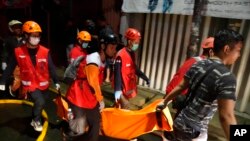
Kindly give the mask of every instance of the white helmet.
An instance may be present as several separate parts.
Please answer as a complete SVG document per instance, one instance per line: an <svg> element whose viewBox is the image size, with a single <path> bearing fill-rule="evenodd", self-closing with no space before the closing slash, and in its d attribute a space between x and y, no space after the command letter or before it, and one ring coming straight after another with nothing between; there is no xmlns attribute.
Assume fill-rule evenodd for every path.
<svg viewBox="0 0 250 141"><path fill-rule="evenodd" d="M18 24L22 25L22 22L21 22L17 20L11 20L8 24L9 29L12 33L13 32L12 27L13 25L17 25Z"/></svg>

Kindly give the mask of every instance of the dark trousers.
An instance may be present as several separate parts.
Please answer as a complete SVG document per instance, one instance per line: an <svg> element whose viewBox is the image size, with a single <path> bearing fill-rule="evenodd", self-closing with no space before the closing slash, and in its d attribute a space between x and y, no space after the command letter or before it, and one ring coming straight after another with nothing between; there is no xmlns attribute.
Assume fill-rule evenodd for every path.
<svg viewBox="0 0 250 141"><path fill-rule="evenodd" d="M86 115L87 123L89 127L89 129L87 133L87 140L90 141L98 141L99 136L100 124L100 119L101 117L99 108L99 104L98 104L92 109L81 108L76 106L72 104L70 104L70 106L72 109L75 117L80 117L84 115Z"/></svg>
<svg viewBox="0 0 250 141"><path fill-rule="evenodd" d="M42 111L45 105L45 95L43 93L45 92L37 89L35 91L31 92L30 91L30 96L31 96L33 103L34 101L33 114L33 120L37 121L41 121L42 117Z"/></svg>

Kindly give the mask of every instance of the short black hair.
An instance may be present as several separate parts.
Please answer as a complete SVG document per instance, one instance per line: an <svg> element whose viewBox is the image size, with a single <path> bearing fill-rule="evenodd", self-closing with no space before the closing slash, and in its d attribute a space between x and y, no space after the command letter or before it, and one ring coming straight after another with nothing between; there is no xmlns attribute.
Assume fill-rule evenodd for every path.
<svg viewBox="0 0 250 141"><path fill-rule="evenodd" d="M244 40L242 35L235 31L230 29L224 29L219 31L218 31L216 35L213 37L215 38L214 41L214 53L217 53L221 51L219 50L222 50L225 45L229 45L229 47L234 47L234 45L240 42L244 42L242 41Z"/></svg>

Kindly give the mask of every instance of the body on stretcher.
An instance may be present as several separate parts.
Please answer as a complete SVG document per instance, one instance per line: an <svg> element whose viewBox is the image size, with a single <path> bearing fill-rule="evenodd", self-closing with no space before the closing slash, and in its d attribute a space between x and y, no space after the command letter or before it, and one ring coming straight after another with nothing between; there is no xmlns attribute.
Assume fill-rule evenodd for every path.
<svg viewBox="0 0 250 141"><path fill-rule="evenodd" d="M137 137L144 134L152 132L157 130L168 131L173 131L173 121L169 110L168 107L159 112L156 111L156 106L163 100L161 99L160 99L153 102L147 106L140 110L135 111L131 110L122 109L116 108L104 108L101 113L101 133L105 136L111 137L113 138L129 140ZM59 96L54 100L57 106L57 112L58 116L67 121L67 113L68 105L66 101L63 97Z"/></svg>
<svg viewBox="0 0 250 141"><path fill-rule="evenodd" d="M157 114L156 107L162 100L157 100L152 103L144 108L140 110L135 111L122 109L114 108L107 108L103 109L101 113L102 117L101 126L102 133L106 136L114 138L122 139L126 139L127 140L132 139L144 134L158 130L173 131L172 124L173 126L173 121L169 110L168 107L167 107L158 113Z"/></svg>

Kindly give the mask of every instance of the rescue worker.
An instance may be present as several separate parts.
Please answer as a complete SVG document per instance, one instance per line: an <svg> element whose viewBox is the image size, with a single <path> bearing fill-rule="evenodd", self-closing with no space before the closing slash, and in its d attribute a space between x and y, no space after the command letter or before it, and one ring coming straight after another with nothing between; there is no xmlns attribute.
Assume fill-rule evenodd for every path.
<svg viewBox="0 0 250 141"><path fill-rule="evenodd" d="M108 44L103 47L99 47L99 49L94 52L89 53L85 58L81 57L82 59L77 58L71 63L78 64L77 74L75 81L71 84L67 92L66 97L69 103L69 106L72 110L74 115L73 119L69 120L69 131L65 132L66 136L77 136L85 133L86 126L89 129L86 134L86 140L93 141L98 141L99 132L100 126L100 110L104 109L105 104L104 103L100 85L101 85L100 80L100 68L105 61L106 57L114 55L116 49L116 45L114 41L114 44ZM92 46L87 47L92 48Z"/></svg>
<svg viewBox="0 0 250 141"><path fill-rule="evenodd" d="M2 61L2 70L4 71L6 68L11 56L14 54L14 49L19 46L26 43L25 42L24 37L22 33L22 22L17 20L11 20L8 24L9 32L10 30L11 35L5 39L3 44ZM16 66L16 67L13 74L14 79L13 79L12 85L9 86L9 93L14 97L16 96L15 91L20 88L21 84L20 79L20 71L18 66ZM20 92L19 98L22 98L25 93L25 92L20 89L19 94Z"/></svg>
<svg viewBox="0 0 250 141"><path fill-rule="evenodd" d="M71 50L69 54L69 58L70 62L68 63L72 63L77 57L81 56L85 57L87 55L87 51L86 49L89 45L90 40L91 42L91 36L89 32L85 31L80 31L77 36L77 42Z"/></svg>
<svg viewBox="0 0 250 141"><path fill-rule="evenodd" d="M20 68L20 76L22 84L23 89L25 89L28 93L28 97L29 95L34 103L33 110L33 114L31 124L35 130L39 132L43 130L42 121L42 111L45 105L45 95L46 91L49 87L50 83L50 75L53 80L57 90L59 90L60 86L58 83L58 79L55 71L55 67L48 49L40 44L39 45L42 31L38 23L31 21L26 21L23 25L22 29L24 33L26 41L26 44L20 46L14 49L14 56L9 59L11 59L6 69L3 74L2 78L0 82L0 89L3 90L5 89L5 83L8 78L13 71L17 64Z"/></svg>
<svg viewBox="0 0 250 141"><path fill-rule="evenodd" d="M137 79L136 75L145 80L147 85L149 85L150 81L146 75L136 66L135 62L135 54L134 52L138 49L141 37L141 35L139 31L133 28L128 28L125 34L125 36L127 40L127 45L118 52L116 56L114 70L114 88L115 92L114 94L116 103L120 103L119 106L124 109L129 109L129 102L128 100L135 97L137 93Z"/></svg>
<svg viewBox="0 0 250 141"><path fill-rule="evenodd" d="M212 57L213 55L213 46L214 38L212 37L208 37L202 42L201 46L203 50L202 54L200 56L192 57L186 60L183 64L178 70L169 83L166 88L166 94L168 94L180 83L183 78L185 74L189 69L192 65L198 61L208 58ZM172 103L172 106L174 109L179 109L177 108L179 104L178 103L179 99L181 101L184 97L180 95L180 96L175 98ZM186 90L182 91L182 95L186 95L188 90L189 89L184 89ZM177 110L177 115L179 111Z"/></svg>

